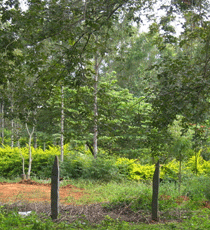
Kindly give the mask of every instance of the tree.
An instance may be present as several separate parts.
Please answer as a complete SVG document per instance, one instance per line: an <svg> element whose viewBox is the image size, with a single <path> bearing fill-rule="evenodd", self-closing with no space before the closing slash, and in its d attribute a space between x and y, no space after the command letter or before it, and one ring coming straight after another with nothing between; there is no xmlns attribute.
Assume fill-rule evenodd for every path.
<svg viewBox="0 0 210 230"><path fill-rule="evenodd" d="M125 36L118 40L118 44L115 45L119 47L110 58L110 54L107 58L107 63L106 72L110 72L115 71L118 80L118 84L123 88L127 88L133 94L138 97L145 95L145 88L149 87L149 83L148 79L153 77L156 74L154 70L147 71L156 60L156 56L158 55L158 50L154 44L154 38L149 34L143 33L139 35L137 30L133 27L129 28L128 26L127 30L129 31L121 32ZM152 80L155 81L155 79Z"/></svg>

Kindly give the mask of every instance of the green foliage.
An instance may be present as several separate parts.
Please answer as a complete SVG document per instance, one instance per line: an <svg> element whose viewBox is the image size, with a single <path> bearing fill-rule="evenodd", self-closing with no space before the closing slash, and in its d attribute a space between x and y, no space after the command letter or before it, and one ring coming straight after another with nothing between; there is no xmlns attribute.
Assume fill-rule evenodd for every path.
<svg viewBox="0 0 210 230"><path fill-rule="evenodd" d="M6 178L9 177L14 177L19 176L23 173L22 169L22 165L23 157L26 169L28 166L29 151L28 147L21 148L15 147L16 148L12 148L9 146L5 146L2 148L0 148L0 159L1 157L0 166L0 172L2 176ZM45 151L40 148L34 149L32 146L32 159L33 157L32 166L32 175L37 175L45 177L50 177L51 175L52 166L54 158L54 156L59 155L60 155L60 148L55 146L56 147L49 147L49 149L45 150ZM65 154L67 150L67 145L65 148Z"/></svg>
<svg viewBox="0 0 210 230"><path fill-rule="evenodd" d="M154 165L141 165L135 162L137 161L133 159L123 158L118 158L115 164L117 165L121 174L125 175L130 179L138 180L142 179L146 180L151 179L154 173L155 168Z"/></svg>
<svg viewBox="0 0 210 230"><path fill-rule="evenodd" d="M65 145L64 148L64 162L60 162L61 172L61 176L65 178L80 178L106 181L126 179L140 181L138 180L146 181L152 179L154 172L154 165L144 164L140 164L138 160L125 158L118 158L114 156L107 156L102 150L97 159L94 159L90 151L85 149L84 145L77 145L73 146ZM0 172L3 178L7 178L16 177L22 175L22 167L23 159L24 157L25 170L28 168L28 155L29 151L28 147L20 148L16 147L12 148L9 146L0 147ZM40 148L34 149L32 146L32 175L41 178L50 178L53 162L56 155L60 156L60 147L54 146L45 150L45 151ZM210 165L209 161L205 161L201 156L199 151L196 155L189 158L182 162L182 179L187 180L193 173L197 173L199 175L210 175ZM161 165L160 178L166 180L178 180L179 167L179 163L175 158L173 160Z"/></svg>
<svg viewBox="0 0 210 230"><path fill-rule="evenodd" d="M75 153L73 154L69 154L65 159L60 165L61 171L61 176L65 178L77 178L81 177L86 169L90 165L92 156L84 155L79 153Z"/></svg>
<svg viewBox="0 0 210 230"><path fill-rule="evenodd" d="M22 172L22 161L19 148L12 148L9 146L5 146L2 148L0 148L0 159L1 157L0 166L0 172L3 177L8 177L20 175ZM25 152L25 149L22 149L22 152Z"/></svg>
<svg viewBox="0 0 210 230"><path fill-rule="evenodd" d="M184 192L186 194L194 201L198 201L201 202L205 200L210 200L210 193L209 189L210 183L210 178L207 176L204 175L200 176L191 176L190 180L184 182L184 186L186 186Z"/></svg>
<svg viewBox="0 0 210 230"><path fill-rule="evenodd" d="M165 178L169 178L177 180L178 179L179 163L179 161L178 163L175 159L170 162L166 164L161 166L160 174L160 178L165 179Z"/></svg>
<svg viewBox="0 0 210 230"><path fill-rule="evenodd" d="M201 149L200 151L190 158L186 164L187 167L195 173L201 175L201 174L203 175L207 174L208 176L210 172L210 163L209 161L205 161L201 156Z"/></svg>
<svg viewBox="0 0 210 230"><path fill-rule="evenodd" d="M49 219L45 219L45 221L41 220L39 216L35 213L34 212L32 213L28 216L23 218L21 215L19 215L17 211L9 211L5 209L2 207L0 207L0 230L20 229L26 230L26 229L30 230L34 229L35 230L42 230L59 229L63 229L67 226L65 223L61 223L57 224L51 221L53 220Z"/></svg>
<svg viewBox="0 0 210 230"><path fill-rule="evenodd" d="M62 177L73 178L84 178L89 179L106 181L115 180L120 180L121 178L120 174L118 173L118 169L114 164L114 159L104 158L99 157L95 160L92 155L88 155L75 153L76 154L69 154L61 165L61 173Z"/></svg>
<svg viewBox="0 0 210 230"><path fill-rule="evenodd" d="M200 229L208 229L210 225L209 215L210 213L209 209L201 209L193 214L193 216L189 219L185 221L181 225L182 228L179 229L184 229L186 230L191 229L195 230Z"/></svg>
<svg viewBox="0 0 210 230"><path fill-rule="evenodd" d="M103 206L109 209L109 210L122 209L127 207L128 208L134 211L142 210L146 211L151 209L151 205L152 193L151 186L140 182L124 182L120 189L119 185L117 186L118 190L118 191L115 195L115 191L112 198L110 197L109 201L111 201L109 203L105 203Z"/></svg>

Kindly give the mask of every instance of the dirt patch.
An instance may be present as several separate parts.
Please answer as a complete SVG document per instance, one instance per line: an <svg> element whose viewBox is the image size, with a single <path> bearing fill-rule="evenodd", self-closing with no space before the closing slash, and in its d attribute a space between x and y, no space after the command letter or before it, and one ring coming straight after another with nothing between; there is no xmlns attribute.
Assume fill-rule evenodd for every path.
<svg viewBox="0 0 210 230"><path fill-rule="evenodd" d="M40 183L30 180L23 180L17 183L13 183L1 182L0 185L0 201L3 203L13 203L21 201L34 202L49 202L50 204L51 188L51 184L47 183L49 184ZM69 184L65 186L60 188L59 194L60 198L60 203L63 204L68 205L73 203L69 201L71 200L77 200L81 198L85 193L84 189L77 188L74 186Z"/></svg>
<svg viewBox="0 0 210 230"><path fill-rule="evenodd" d="M151 223L151 217L150 213L146 213L142 211L136 212L135 213L128 209L116 209L111 211L104 207L99 202L98 204L82 205L59 205L59 218L55 222L63 222L72 223L78 219L90 222L90 223L95 224L99 223L104 220L106 216L110 216L112 218L134 223L142 222L147 223ZM47 218L51 215L51 210L50 203L38 203L16 202L16 203L4 205L4 209L9 210L13 210L25 212L30 211L35 211L38 216L43 220Z"/></svg>

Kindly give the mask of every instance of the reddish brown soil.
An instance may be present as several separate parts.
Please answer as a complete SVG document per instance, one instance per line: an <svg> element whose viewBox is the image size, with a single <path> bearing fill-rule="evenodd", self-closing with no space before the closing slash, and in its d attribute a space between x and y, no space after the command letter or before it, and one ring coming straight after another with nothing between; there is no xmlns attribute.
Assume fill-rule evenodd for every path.
<svg viewBox="0 0 210 230"><path fill-rule="evenodd" d="M51 190L51 186L50 184L46 184L40 183L30 180L22 180L21 182L15 183L0 182L0 202L5 203L12 203L20 201L37 202L50 202ZM60 187L59 193L60 203L68 205L73 203L74 200L77 200L81 198L85 193L85 191L72 185L69 184L63 187Z"/></svg>

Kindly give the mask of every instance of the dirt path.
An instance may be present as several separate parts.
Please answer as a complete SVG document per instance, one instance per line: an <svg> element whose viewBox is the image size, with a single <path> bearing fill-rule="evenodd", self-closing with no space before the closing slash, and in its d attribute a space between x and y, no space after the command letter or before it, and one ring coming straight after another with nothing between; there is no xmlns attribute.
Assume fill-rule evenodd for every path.
<svg viewBox="0 0 210 230"><path fill-rule="evenodd" d="M5 203L11 203L20 201L37 202L50 202L51 190L51 185L49 184L45 184L39 183L29 180L22 180L21 182L15 183L0 182L0 202ZM81 198L85 193L85 191L72 185L69 184L65 186L60 188L59 194L60 198L60 203L65 204L67 205L72 204L73 200L76 200Z"/></svg>

